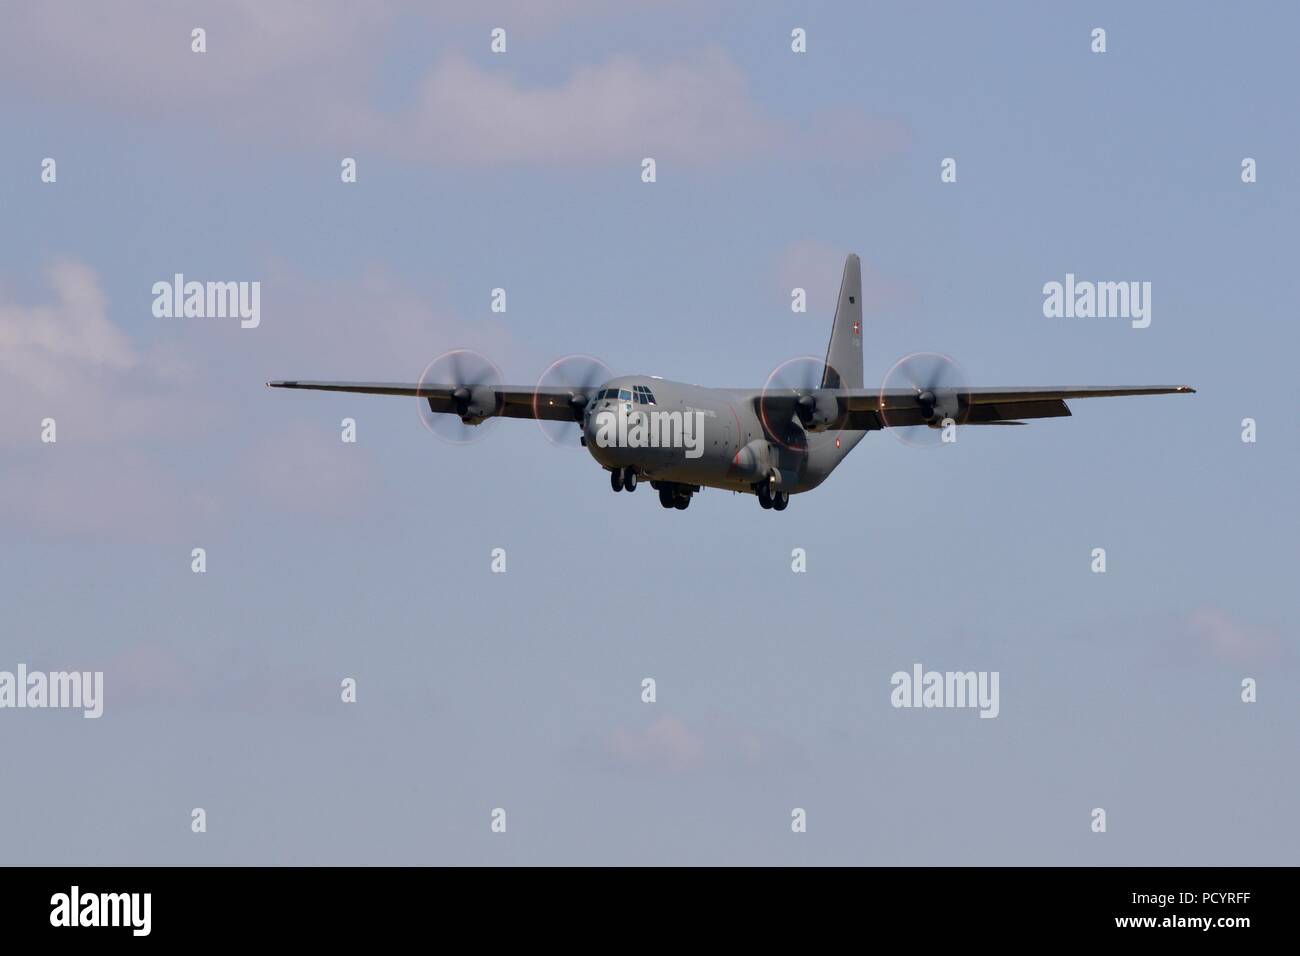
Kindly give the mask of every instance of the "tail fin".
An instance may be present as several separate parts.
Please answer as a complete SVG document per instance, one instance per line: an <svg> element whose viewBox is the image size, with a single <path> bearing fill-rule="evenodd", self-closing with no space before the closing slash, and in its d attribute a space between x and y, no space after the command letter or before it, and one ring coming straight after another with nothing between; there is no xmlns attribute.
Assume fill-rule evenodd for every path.
<svg viewBox="0 0 1300 956"><path fill-rule="evenodd" d="M856 254L850 254L846 259L826 362L822 384L823 388L863 388L861 272L860 259Z"/></svg>

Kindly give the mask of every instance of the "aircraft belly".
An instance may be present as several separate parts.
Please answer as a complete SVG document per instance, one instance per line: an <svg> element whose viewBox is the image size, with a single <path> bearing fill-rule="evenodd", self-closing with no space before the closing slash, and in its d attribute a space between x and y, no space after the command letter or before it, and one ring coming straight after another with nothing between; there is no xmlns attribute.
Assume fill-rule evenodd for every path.
<svg viewBox="0 0 1300 956"><path fill-rule="evenodd" d="M652 478L689 484L696 484L714 487L745 487L745 482L729 477L731 456L725 449L708 447L704 449L700 457L693 459L678 455L673 461L656 466L650 473Z"/></svg>
<svg viewBox="0 0 1300 956"><path fill-rule="evenodd" d="M730 474L734 457L738 449L737 434L737 417L729 404L697 396L674 403L684 415L692 415L699 424L696 447L689 450L681 447L645 450L658 454L646 455L646 466L653 478L681 483L731 489L747 487L747 482Z"/></svg>
<svg viewBox="0 0 1300 956"><path fill-rule="evenodd" d="M861 432L833 431L806 433L795 424L783 434L783 441L775 440L759 416L750 395L657 381L658 405L635 406L636 415L646 417L648 430L634 431L629 421L619 433L620 447L594 447L597 434L590 419L587 426L588 451L606 468L636 467L644 479L745 492L753 491L755 483L775 473L781 490L795 494L817 488L865 434ZM649 420L657 414L658 422Z"/></svg>

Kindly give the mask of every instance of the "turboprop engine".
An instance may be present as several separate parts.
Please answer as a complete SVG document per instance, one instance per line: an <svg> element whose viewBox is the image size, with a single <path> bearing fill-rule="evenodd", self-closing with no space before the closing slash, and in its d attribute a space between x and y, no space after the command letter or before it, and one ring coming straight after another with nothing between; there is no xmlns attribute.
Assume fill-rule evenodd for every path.
<svg viewBox="0 0 1300 956"><path fill-rule="evenodd" d="M818 389L800 395L795 404L795 411L803 427L809 432L820 432L831 426L840 416L839 402L832 390Z"/></svg>
<svg viewBox="0 0 1300 956"><path fill-rule="evenodd" d="M917 400L927 424L932 428L940 428L945 420L952 420L956 421L961 410L959 391L952 388L926 388L917 395Z"/></svg>

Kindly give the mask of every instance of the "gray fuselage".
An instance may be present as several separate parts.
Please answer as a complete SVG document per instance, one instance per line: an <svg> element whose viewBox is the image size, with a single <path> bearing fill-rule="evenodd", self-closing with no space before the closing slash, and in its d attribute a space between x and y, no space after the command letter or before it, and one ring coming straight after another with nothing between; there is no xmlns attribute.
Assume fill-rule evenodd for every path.
<svg viewBox="0 0 1300 956"><path fill-rule="evenodd" d="M644 376L622 376L605 383L585 410L583 422L585 445L597 462L609 469L633 467L645 478L657 481L752 492L756 483L772 475L780 490L794 494L818 487L867 432L832 429L808 434L793 421L764 422L758 390L707 387Z"/></svg>

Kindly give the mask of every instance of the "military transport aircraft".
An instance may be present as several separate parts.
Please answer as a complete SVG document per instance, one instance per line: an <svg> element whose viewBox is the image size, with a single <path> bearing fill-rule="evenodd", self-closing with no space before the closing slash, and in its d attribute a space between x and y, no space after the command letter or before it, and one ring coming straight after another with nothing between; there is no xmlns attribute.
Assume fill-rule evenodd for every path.
<svg viewBox="0 0 1300 956"><path fill-rule="evenodd" d="M785 510L790 495L817 488L868 432L887 428L953 442L958 425L1023 425L1027 419L1071 416L1066 399L1195 392L1190 386L966 387L954 362L938 353L918 353L894 365L881 388L863 388L861 273L859 257L851 254L846 261L826 359L795 359L780 366L761 389L712 388L644 376L607 377L608 370L594 360L578 357L586 367L579 381L552 383L567 360L555 364L535 387L500 385L496 367L477 353L459 349L434 360L417 383L401 384L291 380L266 383L270 387L417 397L425 421L437 432L447 424L465 434L493 417L530 418L576 432L580 442L609 473L613 491L633 491L643 479L657 489L662 507L684 509L703 486L755 494L762 509Z"/></svg>

